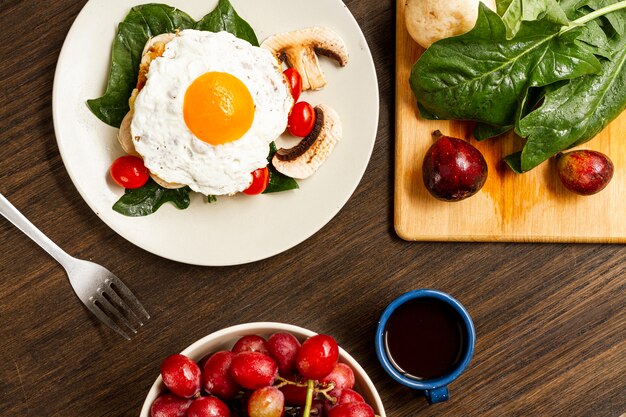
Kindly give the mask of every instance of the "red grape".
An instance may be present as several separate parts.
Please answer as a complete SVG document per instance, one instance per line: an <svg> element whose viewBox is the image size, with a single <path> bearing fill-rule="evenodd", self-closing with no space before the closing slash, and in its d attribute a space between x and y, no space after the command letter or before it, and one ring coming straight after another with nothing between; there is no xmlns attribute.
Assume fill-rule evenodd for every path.
<svg viewBox="0 0 626 417"><path fill-rule="evenodd" d="M201 360L197 362L201 370L204 369L204 365L205 365L207 361L213 354L207 354L209 355L205 355Z"/></svg>
<svg viewBox="0 0 626 417"><path fill-rule="evenodd" d="M350 403L338 405L330 410L327 417L375 417L375 413L371 406L365 403L355 402L354 403Z"/></svg>
<svg viewBox="0 0 626 417"><path fill-rule="evenodd" d="M277 373L277 366L273 359L266 355L259 352L252 352L249 351L236 354L232 361L230 369L230 374L236 382L245 388L250 389L256 389L271 385L274 381Z"/></svg>
<svg viewBox="0 0 626 417"><path fill-rule="evenodd" d="M299 341L292 335L288 333L275 333L267 340L267 347L270 355L277 363L279 371L281 375L286 375L290 373L294 370L296 357L298 351L301 345Z"/></svg>
<svg viewBox="0 0 626 417"><path fill-rule="evenodd" d="M326 401L324 405L325 410L327 414L332 408L342 404L346 404L356 402L365 402L363 398L360 394L353 390L348 388L342 389L334 389L329 392L329 396L335 398L336 401L333 403L330 401Z"/></svg>
<svg viewBox="0 0 626 417"><path fill-rule="evenodd" d="M194 400L188 410L187 417L230 417L230 411L227 405L216 397L210 396L208 397L201 397Z"/></svg>
<svg viewBox="0 0 626 417"><path fill-rule="evenodd" d="M190 398L196 395L200 390L201 374L199 366L192 359L180 354L175 354L166 358L162 363L160 368L163 381L167 388L175 394L181 397Z"/></svg>
<svg viewBox="0 0 626 417"><path fill-rule="evenodd" d="M267 355L269 354L265 339L260 336L256 335L247 335L239 339L232 348L232 352L237 353L246 351L259 352Z"/></svg>
<svg viewBox="0 0 626 417"><path fill-rule="evenodd" d="M286 405L293 407L304 407L306 400L306 393L307 389L304 387L293 385L286 385L280 388L283 393L285 397L285 401Z"/></svg>
<svg viewBox="0 0 626 417"><path fill-rule="evenodd" d="M339 394L338 399L336 405L352 403L357 402L365 402L362 396L357 392L351 389L347 388L342 390Z"/></svg>
<svg viewBox="0 0 626 417"><path fill-rule="evenodd" d="M355 383L355 379L354 374L351 368L347 365L343 363L337 363L329 375L320 380L321 383L327 383L334 382L334 387L338 389L353 388Z"/></svg>
<svg viewBox="0 0 626 417"><path fill-rule="evenodd" d="M202 370L202 386L205 391L222 399L227 400L231 399L239 392L240 388L231 375L230 370L231 364L235 354L229 351L218 351L209 357L206 361Z"/></svg>
<svg viewBox="0 0 626 417"><path fill-rule="evenodd" d="M298 352L296 359L296 366L301 375L307 378L317 380L326 377L333 369L338 359L339 352L337 343L331 336L319 334L311 337L304 342Z"/></svg>
<svg viewBox="0 0 626 417"><path fill-rule="evenodd" d="M248 400L247 410L250 417L282 417L284 410L284 395L280 390L274 387L269 386L255 390Z"/></svg>
<svg viewBox="0 0 626 417"><path fill-rule="evenodd" d="M187 411L193 400L181 398L171 394L166 394L157 398L153 403L151 407L151 417L184 417L187 415Z"/></svg>

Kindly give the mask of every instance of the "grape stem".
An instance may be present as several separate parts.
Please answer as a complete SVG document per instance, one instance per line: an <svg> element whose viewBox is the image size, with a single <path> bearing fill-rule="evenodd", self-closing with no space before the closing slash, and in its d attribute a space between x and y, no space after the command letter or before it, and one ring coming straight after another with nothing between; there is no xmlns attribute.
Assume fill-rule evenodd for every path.
<svg viewBox="0 0 626 417"><path fill-rule="evenodd" d="M327 400L334 404L337 402L337 398L333 397L329 394L335 387L335 383L331 381L326 388L317 390L318 393L323 395Z"/></svg>
<svg viewBox="0 0 626 417"><path fill-rule="evenodd" d="M280 383L274 386L279 389L287 385L293 385L299 387L306 388L307 384L302 383L298 383L281 377L282 376L277 376L275 380L279 382Z"/></svg>
<svg viewBox="0 0 626 417"><path fill-rule="evenodd" d="M307 383L306 402L304 407L302 417L310 417L311 408L313 399L313 391L314 393L315 384L313 380L309 379Z"/></svg>

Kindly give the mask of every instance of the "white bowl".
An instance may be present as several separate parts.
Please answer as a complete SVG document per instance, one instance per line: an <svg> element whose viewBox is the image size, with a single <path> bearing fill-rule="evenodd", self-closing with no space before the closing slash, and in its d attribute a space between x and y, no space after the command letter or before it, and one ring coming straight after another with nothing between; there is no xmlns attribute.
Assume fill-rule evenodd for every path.
<svg viewBox="0 0 626 417"><path fill-rule="evenodd" d="M237 340L242 336L254 334L268 338L271 334L278 332L289 332L302 342L307 338L317 334L307 329L292 325L273 322L256 322L237 325L217 331L197 341L185 349L181 353L197 361L209 354L219 350L230 350ZM352 356L340 347L339 352L339 360L351 367L355 375L356 389L373 408L376 414L381 417L386 417L381 399L373 383L365 371ZM144 402L141 412L139 417L150 417L150 408L153 402L165 388L160 375L152 386Z"/></svg>

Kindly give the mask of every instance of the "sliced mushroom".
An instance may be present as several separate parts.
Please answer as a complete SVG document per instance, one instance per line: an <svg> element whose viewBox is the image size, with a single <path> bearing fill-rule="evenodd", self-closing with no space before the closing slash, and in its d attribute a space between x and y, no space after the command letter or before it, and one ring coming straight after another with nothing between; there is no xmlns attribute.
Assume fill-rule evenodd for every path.
<svg viewBox="0 0 626 417"><path fill-rule="evenodd" d="M309 135L303 139L295 146L288 149L282 148L277 151L272 160L273 166L280 172L285 175L298 179L305 179L312 175L322 164L330 154L342 135L342 126L338 115L336 111L327 105L319 105L315 107L316 121L313 129Z"/></svg>
<svg viewBox="0 0 626 417"><path fill-rule="evenodd" d="M154 59L163 55L166 44L178 35L174 33L165 33L149 39L144 47L142 54L136 87L132 92L129 101L129 106L131 110L134 108L134 104L138 94L145 84L147 80L147 74L149 70L150 64Z"/></svg>
<svg viewBox="0 0 626 417"><path fill-rule="evenodd" d="M140 64L136 90L140 91L147 80L147 74L149 70L150 64L153 60L163 55L166 44L178 35L174 33L164 33L149 39L144 47Z"/></svg>
<svg viewBox="0 0 626 417"><path fill-rule="evenodd" d="M155 174L151 172L150 171L150 175L153 180L158 184L163 187L169 189L176 189L184 187L184 185L175 183L171 183L164 180L159 177Z"/></svg>
<svg viewBox="0 0 626 417"><path fill-rule="evenodd" d="M156 56L161 56L164 50L164 45L168 43L175 38L179 34L175 33L164 33L150 38L146 43L142 52L142 56L147 54L148 52L162 49L160 53Z"/></svg>
<svg viewBox="0 0 626 417"><path fill-rule="evenodd" d="M285 62L288 66L296 69L302 77L302 90L319 90L327 84L319 64L318 54L330 57L337 61L342 67L348 64L348 54L346 46L341 37L331 29L322 27L312 27L291 32L283 33L271 36L262 43L261 47L269 50L279 59Z"/></svg>
<svg viewBox="0 0 626 417"><path fill-rule="evenodd" d="M122 148L127 154L132 155L139 156L135 148L131 131L130 127L131 125L133 114L132 110L127 113L123 119L118 132L118 140Z"/></svg>

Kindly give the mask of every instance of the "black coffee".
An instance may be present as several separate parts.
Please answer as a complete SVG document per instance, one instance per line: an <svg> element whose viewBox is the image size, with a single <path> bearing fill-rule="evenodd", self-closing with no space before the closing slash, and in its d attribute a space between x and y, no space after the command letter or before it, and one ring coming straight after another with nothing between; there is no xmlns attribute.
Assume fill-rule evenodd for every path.
<svg viewBox="0 0 626 417"><path fill-rule="evenodd" d="M461 358L466 340L462 317L457 311L446 303L434 298L417 298L402 305L390 316L385 328L385 346L392 363L397 370L408 377L420 380L431 379L443 376L455 368Z"/></svg>

